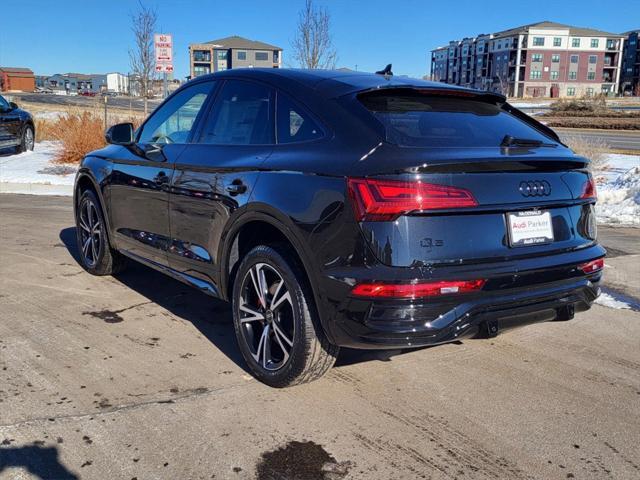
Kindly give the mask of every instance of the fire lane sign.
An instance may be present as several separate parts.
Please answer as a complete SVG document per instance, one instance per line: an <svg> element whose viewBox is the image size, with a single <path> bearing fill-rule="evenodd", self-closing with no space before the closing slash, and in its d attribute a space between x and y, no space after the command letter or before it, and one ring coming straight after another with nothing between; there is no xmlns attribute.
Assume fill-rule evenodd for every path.
<svg viewBox="0 0 640 480"><path fill-rule="evenodd" d="M173 72L173 49L172 34L154 34L155 68L156 72Z"/></svg>

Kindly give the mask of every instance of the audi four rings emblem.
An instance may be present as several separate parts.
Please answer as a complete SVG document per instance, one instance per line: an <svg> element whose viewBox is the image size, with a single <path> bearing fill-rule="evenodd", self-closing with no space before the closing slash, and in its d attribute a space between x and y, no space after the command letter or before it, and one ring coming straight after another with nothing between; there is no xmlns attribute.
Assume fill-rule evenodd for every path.
<svg viewBox="0 0 640 480"><path fill-rule="evenodd" d="M544 196L549 196L551 192L551 185L546 180L540 181L537 180L533 181L522 181L519 186L519 190L521 194L525 197Z"/></svg>

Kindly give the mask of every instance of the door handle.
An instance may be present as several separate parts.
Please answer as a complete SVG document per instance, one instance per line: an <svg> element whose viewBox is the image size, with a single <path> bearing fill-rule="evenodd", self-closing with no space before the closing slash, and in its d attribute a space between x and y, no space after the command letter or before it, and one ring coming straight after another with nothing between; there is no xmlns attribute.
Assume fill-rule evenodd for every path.
<svg viewBox="0 0 640 480"><path fill-rule="evenodd" d="M240 194L245 193L247 189L246 185L244 185L240 179L236 179L230 184L226 186L226 189L232 196Z"/></svg>

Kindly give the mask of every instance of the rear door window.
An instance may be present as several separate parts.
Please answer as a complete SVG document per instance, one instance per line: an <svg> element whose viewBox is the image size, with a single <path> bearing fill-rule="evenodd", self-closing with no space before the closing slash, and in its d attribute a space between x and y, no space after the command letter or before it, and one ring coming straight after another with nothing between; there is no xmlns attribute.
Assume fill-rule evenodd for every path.
<svg viewBox="0 0 640 480"><path fill-rule="evenodd" d="M230 80L225 82L204 125L199 143L223 145L251 145L270 144L274 143L274 125L272 104L274 95L272 89L266 86L256 83L238 80Z"/></svg>
<svg viewBox="0 0 640 480"><path fill-rule="evenodd" d="M498 147L506 135L524 139L538 140L544 143L555 141L502 109L497 105L476 99L459 96L436 95L421 93L419 91L379 92L359 95L359 100L384 125L387 141L401 146L416 147Z"/></svg>

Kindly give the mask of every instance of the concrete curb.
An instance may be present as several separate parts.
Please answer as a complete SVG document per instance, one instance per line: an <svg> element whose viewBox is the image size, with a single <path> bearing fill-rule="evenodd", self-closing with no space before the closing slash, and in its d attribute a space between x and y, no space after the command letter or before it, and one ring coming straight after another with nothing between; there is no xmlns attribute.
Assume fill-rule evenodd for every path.
<svg viewBox="0 0 640 480"><path fill-rule="evenodd" d="M58 185L50 184L28 183L0 182L0 193L28 194L33 195L48 195L69 196L73 196L73 185Z"/></svg>

